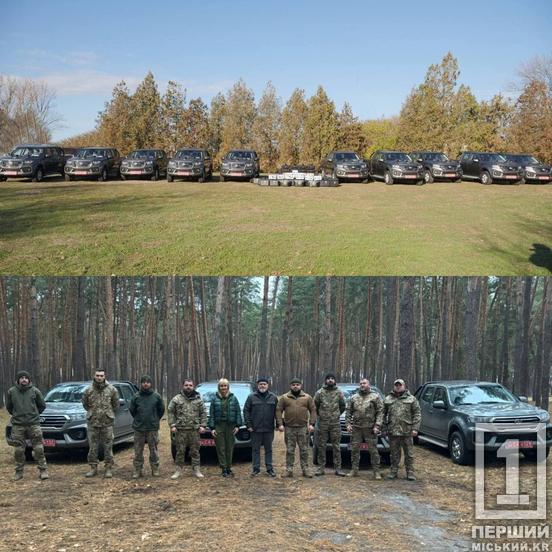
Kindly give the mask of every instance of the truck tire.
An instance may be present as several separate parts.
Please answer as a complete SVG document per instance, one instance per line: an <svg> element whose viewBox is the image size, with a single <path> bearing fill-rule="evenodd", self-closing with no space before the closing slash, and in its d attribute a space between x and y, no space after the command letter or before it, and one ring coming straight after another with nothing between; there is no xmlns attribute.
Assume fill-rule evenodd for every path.
<svg viewBox="0 0 552 552"><path fill-rule="evenodd" d="M98 182L103 182L107 181L108 174L107 171L106 167L103 167L98 177Z"/></svg>
<svg viewBox="0 0 552 552"><path fill-rule="evenodd" d="M173 180L173 176L169 175L167 175L167 181L169 182L173 182L174 178Z"/></svg>
<svg viewBox="0 0 552 552"><path fill-rule="evenodd" d="M488 185L493 183L493 181L492 177L488 171L483 171L480 178L482 184L484 185Z"/></svg>
<svg viewBox="0 0 552 552"><path fill-rule="evenodd" d="M222 175L220 175L219 178L220 182L225 182L225 177Z"/></svg>
<svg viewBox="0 0 552 552"><path fill-rule="evenodd" d="M393 185L394 183L394 179L390 171L386 171L384 177L384 181L386 185Z"/></svg>
<svg viewBox="0 0 552 552"><path fill-rule="evenodd" d="M39 166L36 171L34 176L32 178L32 182L40 182L42 181L44 177L44 173L42 167Z"/></svg>
<svg viewBox="0 0 552 552"><path fill-rule="evenodd" d="M64 178L66 182L70 182L72 181L72 177L68 174L66 174L65 173Z"/></svg>
<svg viewBox="0 0 552 552"><path fill-rule="evenodd" d="M456 431L450 436L449 443L449 451L452 462L461 465L467 465L473 462L473 451L467 450L465 439L462 433Z"/></svg>
<svg viewBox="0 0 552 552"><path fill-rule="evenodd" d="M157 181L159 178L159 169L157 168L155 168L153 175L151 177L151 181Z"/></svg>
<svg viewBox="0 0 552 552"><path fill-rule="evenodd" d="M427 183L432 183L434 182L434 178L430 170L425 170L424 173L424 182Z"/></svg>

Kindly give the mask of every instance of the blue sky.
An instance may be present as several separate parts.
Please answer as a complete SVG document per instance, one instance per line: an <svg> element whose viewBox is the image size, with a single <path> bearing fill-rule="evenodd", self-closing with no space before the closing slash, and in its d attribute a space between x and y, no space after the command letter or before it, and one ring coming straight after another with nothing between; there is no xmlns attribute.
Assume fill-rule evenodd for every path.
<svg viewBox="0 0 552 552"><path fill-rule="evenodd" d="M345 1L258 0L148 1L19 0L3 3L0 42L0 74L44 80L57 92L57 111L64 117L64 126L54 133L55 140L92 129L98 112L110 96L114 84L124 78L132 89L151 69L163 93L167 80L178 80L188 91L188 97L200 96L208 103L215 92L226 90L242 76L258 98L268 80L272 81L284 102L296 86L305 89L308 96L322 83L339 110L345 100L350 102L356 115L366 119L397 114L411 88L421 82L430 63L438 63L449 49L460 61L461 81L469 85L479 99L488 99L498 92L507 92L520 64L539 54L552 54L552 0L466 0L454 3L443 0Z"/></svg>

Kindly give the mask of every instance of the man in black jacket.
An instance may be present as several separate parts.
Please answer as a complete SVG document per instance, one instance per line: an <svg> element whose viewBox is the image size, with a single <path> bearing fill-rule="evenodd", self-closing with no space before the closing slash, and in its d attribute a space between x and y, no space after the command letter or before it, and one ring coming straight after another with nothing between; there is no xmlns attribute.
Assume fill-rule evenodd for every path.
<svg viewBox="0 0 552 552"><path fill-rule="evenodd" d="M244 406L244 413L245 423L252 436L252 476L257 476L260 472L260 452L261 446L264 447L267 474L272 477L276 476L272 463L272 445L274 436L276 405L277 407L278 398L275 394L269 391L269 381L265 378L259 378L257 381L257 391L249 395Z"/></svg>

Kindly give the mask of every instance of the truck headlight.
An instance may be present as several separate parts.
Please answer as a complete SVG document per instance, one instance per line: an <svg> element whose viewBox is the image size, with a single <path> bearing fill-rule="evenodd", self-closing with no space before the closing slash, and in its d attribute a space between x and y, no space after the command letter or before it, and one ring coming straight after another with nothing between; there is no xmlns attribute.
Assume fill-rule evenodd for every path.
<svg viewBox="0 0 552 552"><path fill-rule="evenodd" d="M539 418L541 422L548 422L550 419L550 415L548 412L544 411L540 412L539 413Z"/></svg>
<svg viewBox="0 0 552 552"><path fill-rule="evenodd" d="M102 163L102 161L96 160L94 161L92 161L91 165L95 167L99 167Z"/></svg>
<svg viewBox="0 0 552 552"><path fill-rule="evenodd" d="M79 413L74 413L70 414L70 419L73 421L85 420L86 418L87 413L85 412L77 412Z"/></svg>

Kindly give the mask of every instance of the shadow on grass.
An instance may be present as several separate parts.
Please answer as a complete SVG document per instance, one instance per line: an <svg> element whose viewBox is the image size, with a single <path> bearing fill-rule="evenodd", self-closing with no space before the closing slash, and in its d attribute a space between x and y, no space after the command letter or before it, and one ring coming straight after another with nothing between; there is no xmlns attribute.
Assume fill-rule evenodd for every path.
<svg viewBox="0 0 552 552"><path fill-rule="evenodd" d="M532 248L533 252L529 257L529 260L533 265L545 268L552 274L552 250L548 246L538 243L534 243Z"/></svg>

